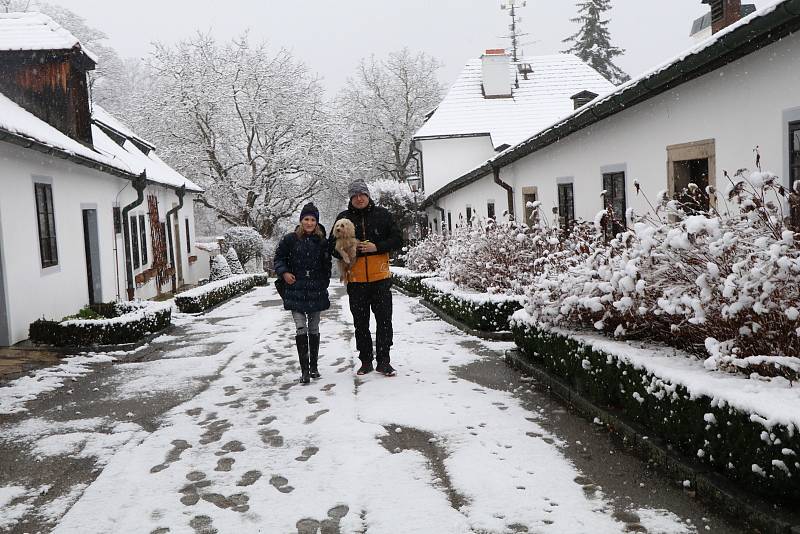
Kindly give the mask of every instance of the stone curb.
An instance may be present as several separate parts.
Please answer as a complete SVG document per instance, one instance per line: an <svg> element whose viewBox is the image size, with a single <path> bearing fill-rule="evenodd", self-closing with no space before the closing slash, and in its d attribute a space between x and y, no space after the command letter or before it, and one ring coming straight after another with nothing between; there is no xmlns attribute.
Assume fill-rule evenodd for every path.
<svg viewBox="0 0 800 534"><path fill-rule="evenodd" d="M776 517L777 513L765 503L735 487L718 475L689 463L682 457L665 447L660 440L648 437L643 429L625 420L622 415L613 413L592 403L556 376L525 358L518 349L506 350L505 359L508 364L533 376L539 385L570 406L587 419L598 419L613 434L620 439L624 448L655 465L657 469L676 480L689 480L698 500L714 507L726 515L738 519L761 534L800 534L800 526Z"/></svg>

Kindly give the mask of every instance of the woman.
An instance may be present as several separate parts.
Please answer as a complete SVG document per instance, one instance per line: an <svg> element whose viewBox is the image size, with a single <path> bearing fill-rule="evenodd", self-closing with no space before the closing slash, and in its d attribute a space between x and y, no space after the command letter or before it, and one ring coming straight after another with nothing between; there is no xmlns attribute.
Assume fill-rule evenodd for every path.
<svg viewBox="0 0 800 534"><path fill-rule="evenodd" d="M291 310L296 327L296 343L301 369L301 383L308 384L311 378L321 378L317 367L320 338L319 329L320 313L330 307L328 288L331 275L332 262L327 243L325 229L318 223L319 211L312 202L304 206L300 215L300 224L295 231L284 236L277 248L274 260L274 267L277 275L285 280L286 288L283 297L285 309Z"/></svg>

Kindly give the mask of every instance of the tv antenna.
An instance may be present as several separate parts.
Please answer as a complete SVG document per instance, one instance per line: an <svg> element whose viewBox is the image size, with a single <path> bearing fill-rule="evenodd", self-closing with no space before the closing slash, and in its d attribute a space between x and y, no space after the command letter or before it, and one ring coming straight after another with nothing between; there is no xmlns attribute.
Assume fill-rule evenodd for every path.
<svg viewBox="0 0 800 534"><path fill-rule="evenodd" d="M520 38L529 34L520 32L520 24L523 20L517 13L518 8L526 7L528 1L524 0L506 0L500 6L501 10L508 10L511 18L511 23L509 26L510 34L503 36L511 41L511 47L513 62L516 63L519 61L520 49L521 45Z"/></svg>

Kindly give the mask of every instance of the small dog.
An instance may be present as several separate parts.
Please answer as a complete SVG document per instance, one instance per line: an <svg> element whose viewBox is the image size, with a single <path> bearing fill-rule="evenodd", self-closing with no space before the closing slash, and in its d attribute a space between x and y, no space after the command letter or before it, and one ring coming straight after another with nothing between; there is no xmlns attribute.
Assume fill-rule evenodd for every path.
<svg viewBox="0 0 800 534"><path fill-rule="evenodd" d="M355 228L353 224L349 219L344 218L339 220L334 224L333 233L336 239L335 250L338 252L342 259L338 261L340 273L340 281L346 285L348 281L350 268L356 260L358 240L355 236Z"/></svg>

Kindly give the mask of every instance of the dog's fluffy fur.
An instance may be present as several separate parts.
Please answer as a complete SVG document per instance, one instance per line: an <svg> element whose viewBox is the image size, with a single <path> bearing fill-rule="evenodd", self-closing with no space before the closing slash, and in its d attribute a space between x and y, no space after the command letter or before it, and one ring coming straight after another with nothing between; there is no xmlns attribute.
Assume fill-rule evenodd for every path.
<svg viewBox="0 0 800 534"><path fill-rule="evenodd" d="M355 228L353 224L349 219L344 218L337 221L334 225L333 230L333 234L336 239L335 250L338 252L342 259L338 261L340 273L340 279L342 283L347 284L349 277L349 271L356 259L358 240L355 236Z"/></svg>

